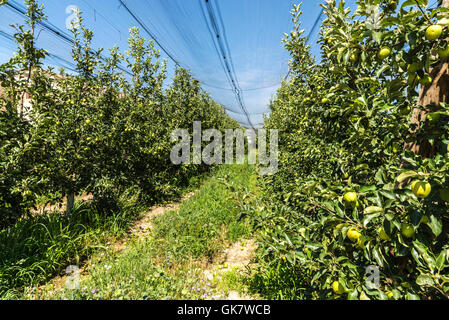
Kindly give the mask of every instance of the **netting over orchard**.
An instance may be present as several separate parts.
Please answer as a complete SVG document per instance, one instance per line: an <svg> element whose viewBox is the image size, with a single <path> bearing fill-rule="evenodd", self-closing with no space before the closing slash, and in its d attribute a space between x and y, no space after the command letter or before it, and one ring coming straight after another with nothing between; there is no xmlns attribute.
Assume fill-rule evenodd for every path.
<svg viewBox="0 0 449 320"><path fill-rule="evenodd" d="M37 46L47 49L50 54L45 63L52 66L62 66L70 71L75 69L71 56L70 33L67 29L67 23L73 15L72 8L77 7L82 13L85 25L94 31L94 46L108 48L118 45L122 52L127 49L128 28L138 26L146 37L155 39L163 57L169 60L169 77L173 76L176 63L190 70L215 100L224 106L230 115L246 127L259 126L263 121L263 113L269 113L268 105L272 96L287 73L289 56L280 43L284 33L292 29L291 18L289 12L294 2L290 0L276 1L241 1L237 0L217 1L189 0L156 0L152 1L132 0L121 1L81 0L42 0L48 20L45 24L39 26ZM15 48L12 36L14 32L10 24L23 23L24 17L21 12L25 7L22 0L9 1L9 5L0 7L0 63L10 58ZM320 13L318 2L307 1L303 7L304 12L313 17L310 22L306 21L303 26L306 30L312 28L314 18ZM316 41L317 36L316 32L312 40Z"/></svg>

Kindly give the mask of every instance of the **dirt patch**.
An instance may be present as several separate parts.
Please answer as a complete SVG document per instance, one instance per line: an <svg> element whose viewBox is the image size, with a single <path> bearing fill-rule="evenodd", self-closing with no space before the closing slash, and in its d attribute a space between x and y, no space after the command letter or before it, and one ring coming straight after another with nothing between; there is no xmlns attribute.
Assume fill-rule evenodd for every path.
<svg viewBox="0 0 449 320"><path fill-rule="evenodd" d="M129 232L130 236L135 236L140 237L150 232L153 226L152 221L155 217L159 216L171 211L177 211L179 208L181 203L187 200L193 196L195 192L192 192L185 195L180 201L171 203L164 206L157 206L151 207L149 211L143 214L142 218L136 222Z"/></svg>
<svg viewBox="0 0 449 320"><path fill-rule="evenodd" d="M226 259L224 263L232 267L239 267L239 268L247 266L251 261L253 254L257 248L257 246L254 240L250 240L245 242L238 242L234 244L225 250Z"/></svg>
<svg viewBox="0 0 449 320"><path fill-rule="evenodd" d="M253 297L238 293L237 291L230 291L228 295L227 300L257 300Z"/></svg>
<svg viewBox="0 0 449 320"><path fill-rule="evenodd" d="M244 271L252 263L252 259L257 248L256 240L248 240L246 241L239 241L227 247L222 254L220 260L224 262L221 264L210 264L203 272L204 277L209 281L219 283L227 272ZM226 294L222 291L219 296L224 298L224 300L254 300L257 298L232 290Z"/></svg>

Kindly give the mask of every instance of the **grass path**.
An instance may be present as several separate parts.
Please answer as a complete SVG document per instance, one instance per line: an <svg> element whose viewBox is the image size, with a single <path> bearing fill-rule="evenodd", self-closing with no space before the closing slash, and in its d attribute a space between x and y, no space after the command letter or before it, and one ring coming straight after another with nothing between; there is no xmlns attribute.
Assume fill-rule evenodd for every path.
<svg viewBox="0 0 449 320"><path fill-rule="evenodd" d="M92 257L81 270L79 288L75 290L68 290L65 285L68 277L55 278L44 286L30 290L26 298L31 299L227 299L254 299L258 297L248 297L244 279L256 247L255 243L252 239L251 214L257 200L257 175L254 167L247 165L224 165L217 168L198 191L186 195L181 202L162 207L151 208L130 230L125 239L109 245L106 250L99 252Z"/></svg>

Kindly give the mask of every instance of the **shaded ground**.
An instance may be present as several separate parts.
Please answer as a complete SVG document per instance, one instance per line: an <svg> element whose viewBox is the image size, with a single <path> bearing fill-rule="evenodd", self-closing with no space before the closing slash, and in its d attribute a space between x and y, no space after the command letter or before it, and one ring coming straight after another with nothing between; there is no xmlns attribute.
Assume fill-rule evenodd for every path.
<svg viewBox="0 0 449 320"><path fill-rule="evenodd" d="M64 212L66 209L67 201L67 197L64 197L60 204L44 204L40 205L37 209L32 209L31 212L33 214L41 214L45 211L49 212L56 211ZM93 200L93 196L94 195L85 193L83 194L75 197L75 201L89 201Z"/></svg>

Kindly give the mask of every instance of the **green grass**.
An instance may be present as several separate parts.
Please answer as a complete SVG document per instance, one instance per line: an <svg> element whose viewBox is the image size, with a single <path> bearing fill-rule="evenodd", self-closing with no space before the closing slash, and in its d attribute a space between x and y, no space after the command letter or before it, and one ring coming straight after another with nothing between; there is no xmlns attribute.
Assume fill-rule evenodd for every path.
<svg viewBox="0 0 449 320"><path fill-rule="evenodd" d="M241 199L246 196L250 196L255 187L255 175L252 167L248 166L234 165L236 166L223 166L218 169L216 175L211 179L188 201L183 204L179 211L170 212L155 219L155 226L154 237L158 247L162 247L167 251L171 252L176 259L195 258L205 258L212 259L217 252L223 249L224 241L233 242L242 237L249 236L251 229L241 205Z"/></svg>
<svg viewBox="0 0 449 320"><path fill-rule="evenodd" d="M305 284L303 270L295 269L280 262L276 264L271 264L260 262L253 275L244 279L248 286L250 294L257 294L267 300L299 300L310 299L310 293Z"/></svg>
<svg viewBox="0 0 449 320"><path fill-rule="evenodd" d="M50 283L42 293L32 292L29 298L40 299L202 299L218 294L216 288L203 277L202 267L224 249L226 244L242 238L250 238L252 228L248 218L251 208L249 204L256 195L257 177L254 166L242 165L226 165L215 168L213 175L208 179L194 196L182 203L179 210L166 213L156 218L153 223L154 227L151 235L142 239L134 239L127 244L127 248L120 255L106 250L103 256L94 261L89 270L88 276L82 279L79 290L67 290L55 291Z"/></svg>
<svg viewBox="0 0 449 320"><path fill-rule="evenodd" d="M0 299L12 299L22 295L25 286L36 285L59 273L67 266L71 264L78 264L107 242L110 237L119 237L124 234L133 220L137 218L139 211L129 194L124 194L121 203L121 210L106 217L98 212L86 202L77 202L69 219L59 212L49 212L29 218L22 219L13 226L0 231Z"/></svg>
<svg viewBox="0 0 449 320"><path fill-rule="evenodd" d="M231 291L266 299L303 299L311 297L304 285L300 270L294 271L282 264L267 264L261 259L256 267L248 272L233 269L210 281L205 280L204 268L221 265L217 258L226 246L239 240L254 238L253 219L259 203L258 178L254 167L246 165L224 165L213 169L209 176L198 179L189 190L203 183L201 188L189 199L184 201L178 210L168 212L155 218L151 233L142 238L129 238L125 244L126 248L119 254L107 246L125 235L129 227L144 209L136 204L136 199L123 194L120 212L107 218L99 214L85 203L78 203L70 221L59 213L50 213L30 219L20 221L14 228L0 232L0 292L3 299L17 298L28 299L147 299L151 300L223 298ZM60 279L49 281L38 290L39 285L62 272L68 264L80 265L87 258L91 259L87 265L88 276L81 276L81 284L78 290L67 290Z"/></svg>
<svg viewBox="0 0 449 320"><path fill-rule="evenodd" d="M65 215L58 211L51 212L47 211L42 214L37 214L32 217L23 218L14 225L0 231L0 299L14 299L26 297L29 291L34 291L40 284L44 283L53 277L65 273L65 268L70 265L81 265L99 251L107 249L108 243L116 241L125 235L132 224L140 217L141 213L147 210L148 206L140 203L138 194L130 189L122 194L117 201L118 209L107 215L99 212L88 202L77 201L69 220ZM198 187L211 173L207 172L191 179L188 186L180 186L178 191L182 193L191 191ZM46 198L42 198L42 203L48 202ZM164 203L169 200L165 198Z"/></svg>
<svg viewBox="0 0 449 320"><path fill-rule="evenodd" d="M231 269L221 273L221 277L216 277L214 283L218 292L223 292L226 297L232 291L239 293L242 297L251 295L254 298L258 297L258 293L254 292L250 293L249 281L250 277L245 270L242 270L238 268L231 268Z"/></svg>

